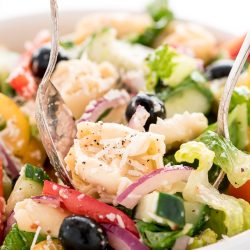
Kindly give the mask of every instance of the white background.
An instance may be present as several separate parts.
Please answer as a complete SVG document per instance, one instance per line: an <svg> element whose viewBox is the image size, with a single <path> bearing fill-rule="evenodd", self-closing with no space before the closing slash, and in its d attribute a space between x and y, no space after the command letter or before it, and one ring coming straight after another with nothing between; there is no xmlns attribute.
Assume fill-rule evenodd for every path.
<svg viewBox="0 0 250 250"><path fill-rule="evenodd" d="M250 0L170 0L170 3L178 17L187 18L193 20L197 20L203 23L207 24L238 34L242 33L250 29ZM70 10L75 9L107 9L142 10L148 1L149 0L57 0L61 11L66 9ZM31 13L43 12L48 11L49 4L49 0L0 0L0 20L16 16L25 15ZM31 21L35 23L35 20Z"/></svg>

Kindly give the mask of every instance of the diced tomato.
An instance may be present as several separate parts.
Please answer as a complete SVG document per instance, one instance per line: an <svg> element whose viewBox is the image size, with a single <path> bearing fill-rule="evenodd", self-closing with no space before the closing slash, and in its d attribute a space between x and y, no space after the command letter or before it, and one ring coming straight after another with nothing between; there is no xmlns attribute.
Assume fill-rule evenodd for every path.
<svg viewBox="0 0 250 250"><path fill-rule="evenodd" d="M93 219L100 223L108 223L115 224L119 226L124 227L129 231L138 237L138 232L135 226L134 221L121 211L109 205L97 200L90 196L83 194L76 190L65 187L49 181L44 181L43 194L48 195L59 197L62 203L64 208L74 214L88 216Z"/></svg>
<svg viewBox="0 0 250 250"><path fill-rule="evenodd" d="M226 43L224 47L229 54L229 56L233 59L235 59L236 58L243 43L246 35L242 35L244 36L238 37L227 43ZM248 60L250 60L250 56L249 54Z"/></svg>
<svg viewBox="0 0 250 250"><path fill-rule="evenodd" d="M4 215L5 205L5 201L3 197L3 167L1 157L0 160L0 244L1 244L3 240L4 226Z"/></svg>
<svg viewBox="0 0 250 250"><path fill-rule="evenodd" d="M39 48L50 40L50 35L46 32L47 33L41 32L43 33L39 33L32 43L27 44L27 49L20 58L19 62L17 66L10 75L8 79L9 83L12 87L18 94L26 99L30 99L30 98L34 97L35 94L37 89L37 84L34 77L33 76L31 71L30 66L32 55L35 50Z"/></svg>
<svg viewBox="0 0 250 250"><path fill-rule="evenodd" d="M245 184L238 188L236 188L231 185L230 185L228 190L228 194L237 198L241 198L249 202L250 204L250 181L247 181Z"/></svg>
<svg viewBox="0 0 250 250"><path fill-rule="evenodd" d="M11 74L8 80L13 89L17 92L17 94L27 99L28 99L32 98L35 94L37 89L37 85L35 80L31 73L30 69L25 69L24 67L20 66L21 67L17 67Z"/></svg>

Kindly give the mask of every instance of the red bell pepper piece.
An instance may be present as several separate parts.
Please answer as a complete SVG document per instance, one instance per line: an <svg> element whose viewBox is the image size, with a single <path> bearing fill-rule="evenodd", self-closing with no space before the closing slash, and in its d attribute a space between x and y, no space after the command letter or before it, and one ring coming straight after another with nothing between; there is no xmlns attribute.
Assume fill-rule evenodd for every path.
<svg viewBox="0 0 250 250"><path fill-rule="evenodd" d="M243 43L246 36L247 35L242 35L244 36L238 37L237 38L232 40L227 43L226 43L224 47L229 54L230 58L234 59L236 58ZM249 54L248 60L250 60L250 56Z"/></svg>
<svg viewBox="0 0 250 250"><path fill-rule="evenodd" d="M250 181L247 181L245 184L238 188L233 187L231 184L229 185L228 190L228 194L237 198L240 198L245 200L250 203Z"/></svg>
<svg viewBox="0 0 250 250"><path fill-rule="evenodd" d="M37 37L36 37L32 43L28 44L27 49L24 53L20 58L20 60L17 66L10 75L8 79L9 83L12 87L18 94L26 99L29 99L35 96L37 89L37 84L34 77L33 76L30 67L32 55L34 51L50 40L50 36L46 33L41 32Z"/></svg>
<svg viewBox="0 0 250 250"><path fill-rule="evenodd" d="M54 196L60 199L64 208L70 212L79 215L88 216L96 221L100 223L108 223L117 225L125 228L132 233L138 237L139 236L134 221L121 211L92 197L82 193L76 190L65 187L49 181L45 181L43 189L43 195L47 195Z"/></svg>
<svg viewBox="0 0 250 250"><path fill-rule="evenodd" d="M37 90L37 85L35 80L34 77L33 77L30 69L25 69L25 67L21 66L19 66L13 71L9 77L8 81L13 89L17 92L17 94L25 98L25 99L29 99L33 97L35 94Z"/></svg>

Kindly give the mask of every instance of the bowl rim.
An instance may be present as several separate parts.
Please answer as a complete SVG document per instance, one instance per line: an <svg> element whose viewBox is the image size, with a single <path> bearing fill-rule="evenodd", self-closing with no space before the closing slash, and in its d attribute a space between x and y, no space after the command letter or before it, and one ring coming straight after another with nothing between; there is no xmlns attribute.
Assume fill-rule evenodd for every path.
<svg viewBox="0 0 250 250"><path fill-rule="evenodd" d="M48 30L50 23L49 14L48 10L34 13L23 14L13 17L6 17L0 20L0 45L7 46L7 48L13 49L19 51L21 51L23 45L27 40L31 40L39 30L43 30L45 26ZM59 25L60 35L64 35L70 33L74 30L76 24L84 15L94 13L102 13L117 12L117 9L106 9L88 8L90 9L72 10L62 10L59 14ZM201 25L213 33L214 33L218 40L218 41L222 41L226 39L231 39L236 36L234 34L206 24L199 22L191 20L184 19L177 16L176 19L181 21L188 22ZM132 13L143 13L143 11L133 10L119 10L119 12ZM17 43L10 37L15 28L19 32L14 32L17 37L15 40L18 41L22 41ZM33 27L34 25L30 25L30 20L34 20L33 24L37 27L35 30ZM17 45L13 46L14 42ZM24 27L21 26L22 22ZM19 30L22 29L22 32Z"/></svg>
<svg viewBox="0 0 250 250"><path fill-rule="evenodd" d="M23 44L30 38L24 39L20 42L20 45L18 40L17 42L20 46L9 46L4 41L2 44L2 40L11 41L11 38L6 39L5 32L7 31L7 36L11 33L9 29L17 24L25 23L29 24L31 20L38 20L40 25L36 24L37 28L32 30L32 37L34 37L35 33L33 34L34 31L38 32L41 27L45 24L46 28L49 28L49 12L45 11L41 11L36 13L24 14L13 17L6 17L0 20L0 45L6 46L8 48L12 49L16 47L18 52L23 46ZM114 9L104 10L93 8L85 10L62 10L59 15L59 23L61 32L59 33L64 34L71 33L76 24L76 22L80 20L85 14L98 13L102 12L103 13L114 12L118 10ZM222 247L227 249L232 250L239 246L243 247L249 245L250 241L246 241L250 238L250 229L243 232L230 238L224 239L215 243L198 249L203 250L221 250ZM180 18L177 17L178 20L192 23L199 24L211 31L220 41L227 39L231 39L235 37L235 35L231 33L222 30L205 24L204 23ZM143 13L139 11L128 10L119 10L119 12L134 13ZM70 22L65 33L64 31L66 22ZM26 30L25 34L31 32ZM20 26L15 28L20 30ZM241 239L241 243L237 242ZM42 21L47 20L47 23ZM32 26L29 26L30 29Z"/></svg>

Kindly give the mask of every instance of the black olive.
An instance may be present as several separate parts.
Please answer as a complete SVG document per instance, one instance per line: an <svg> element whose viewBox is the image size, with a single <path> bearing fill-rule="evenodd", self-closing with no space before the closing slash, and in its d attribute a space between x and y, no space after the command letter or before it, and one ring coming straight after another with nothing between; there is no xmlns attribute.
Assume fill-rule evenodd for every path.
<svg viewBox="0 0 250 250"><path fill-rule="evenodd" d="M154 95L153 94L139 93L131 99L131 100L127 107L126 112L126 119L129 121L135 112L137 107L140 105L144 107L150 115L145 125L144 126L145 130L148 131L150 124L158 122L157 121L157 117L164 119L166 118L166 112L165 108L164 103L160 100Z"/></svg>
<svg viewBox="0 0 250 250"><path fill-rule="evenodd" d="M31 61L31 67L33 75L37 77L42 78L47 68L49 60L51 48L47 46L37 49L34 53L33 53ZM57 63L60 61L64 60L68 60L68 57L62 54L63 53L59 51L57 59Z"/></svg>
<svg viewBox="0 0 250 250"><path fill-rule="evenodd" d="M59 233L59 238L61 242L64 249L67 250L105 250L108 244L108 241L106 235L100 225L93 220L89 218L82 216L70 216L65 218L60 228Z"/></svg>
<svg viewBox="0 0 250 250"><path fill-rule="evenodd" d="M211 80L226 77L228 76L233 66L234 61L232 60L227 60L223 59L225 60L220 60L216 61L208 66L205 73L208 79Z"/></svg>

